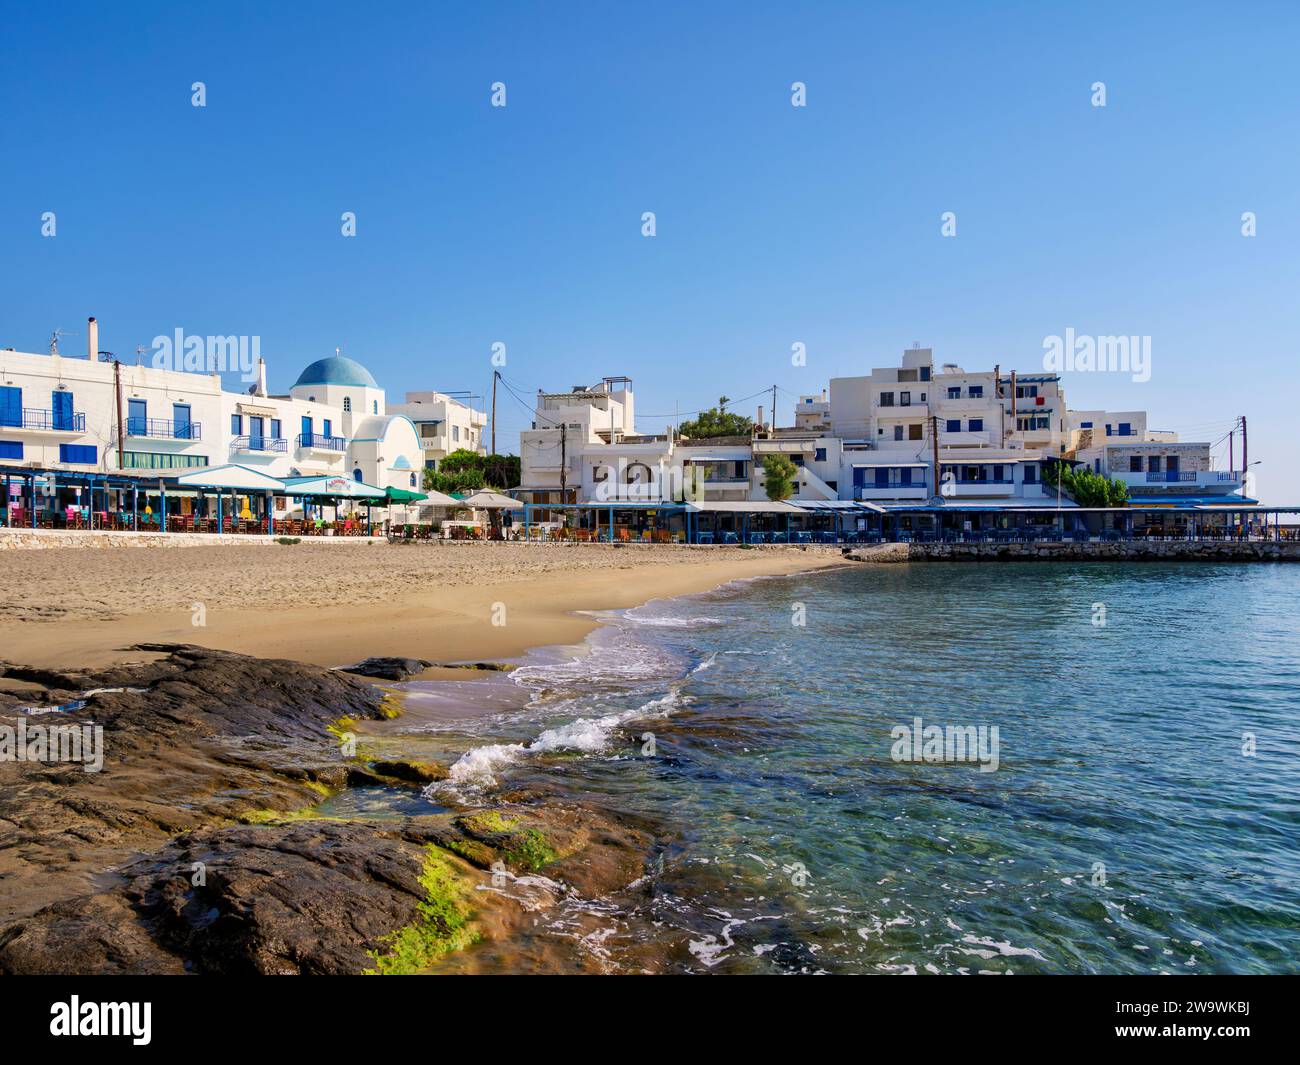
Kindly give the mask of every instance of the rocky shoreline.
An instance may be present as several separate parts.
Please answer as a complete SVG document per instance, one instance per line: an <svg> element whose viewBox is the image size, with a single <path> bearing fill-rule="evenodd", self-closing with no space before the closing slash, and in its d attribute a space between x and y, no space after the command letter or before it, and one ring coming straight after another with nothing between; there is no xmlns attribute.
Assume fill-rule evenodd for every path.
<svg viewBox="0 0 1300 1065"><path fill-rule="evenodd" d="M321 801L355 787L419 788L445 774L442 765L377 753L365 742L365 726L400 714L400 699L363 679L341 671L184 645L141 644L131 650L162 655L158 659L101 671L46 670L0 663L0 727L10 730L55 724L97 725L103 727L103 766L97 773L70 762L0 760L0 973L203 973L216 974L397 973L435 970L440 959L477 941L509 938L531 910L555 904L565 893L598 894L626 886L641 877L658 838L654 826L539 793L509 792L494 807L429 806L433 813L383 822L320 814ZM353 669L396 679L421 662L363 662Z"/></svg>

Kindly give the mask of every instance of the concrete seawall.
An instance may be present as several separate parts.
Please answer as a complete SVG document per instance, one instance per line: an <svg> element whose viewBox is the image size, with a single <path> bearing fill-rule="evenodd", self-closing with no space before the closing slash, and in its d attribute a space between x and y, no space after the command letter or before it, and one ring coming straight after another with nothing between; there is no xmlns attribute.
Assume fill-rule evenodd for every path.
<svg viewBox="0 0 1300 1065"><path fill-rule="evenodd" d="M973 561L1249 561L1300 561L1300 542L1228 541L1201 541L1171 540L1167 541L995 543L920 543L871 545L853 549L847 557L868 562Z"/></svg>

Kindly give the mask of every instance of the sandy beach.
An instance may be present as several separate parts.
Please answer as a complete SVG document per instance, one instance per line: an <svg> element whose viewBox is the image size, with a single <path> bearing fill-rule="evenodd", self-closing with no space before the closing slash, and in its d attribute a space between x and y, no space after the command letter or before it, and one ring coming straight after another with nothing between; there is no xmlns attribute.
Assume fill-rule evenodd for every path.
<svg viewBox="0 0 1300 1065"><path fill-rule="evenodd" d="M533 645L578 643L595 623L572 612L630 607L657 598L702 592L735 579L784 574L843 564L839 551L789 548L756 549L586 545L560 548L521 544L303 544L289 546L219 546L178 549L118 548L8 551L1 558L7 578L0 593L0 659L34 665L89 669L142 656L122 649L141 642L177 642L329 666L347 665L372 655L397 655L436 661L490 660L516 656Z"/></svg>

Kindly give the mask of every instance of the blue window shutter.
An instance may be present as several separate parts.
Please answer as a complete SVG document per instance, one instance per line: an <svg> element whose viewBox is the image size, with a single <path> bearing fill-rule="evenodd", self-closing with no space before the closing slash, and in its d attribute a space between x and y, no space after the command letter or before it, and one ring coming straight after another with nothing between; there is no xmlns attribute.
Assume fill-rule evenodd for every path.
<svg viewBox="0 0 1300 1065"><path fill-rule="evenodd" d="M946 431L951 432L960 432L960 419L948 419L946 422Z"/></svg>
<svg viewBox="0 0 1300 1065"><path fill-rule="evenodd" d="M15 426L22 426L22 389L17 387L0 387L0 425Z"/></svg>
<svg viewBox="0 0 1300 1065"><path fill-rule="evenodd" d="M54 391L52 395L53 419L53 427L57 430L70 430L74 429L73 408L73 394L66 391Z"/></svg>
<svg viewBox="0 0 1300 1065"><path fill-rule="evenodd" d="M983 429L983 423L982 419L969 419L969 430L973 432L982 431Z"/></svg>
<svg viewBox="0 0 1300 1065"><path fill-rule="evenodd" d="M23 445L21 441L0 441L0 459L17 459L21 460L23 457Z"/></svg>
<svg viewBox="0 0 1300 1065"><path fill-rule="evenodd" d="M93 465L97 463L97 447L92 445L82 445L60 444L60 462L70 464Z"/></svg>

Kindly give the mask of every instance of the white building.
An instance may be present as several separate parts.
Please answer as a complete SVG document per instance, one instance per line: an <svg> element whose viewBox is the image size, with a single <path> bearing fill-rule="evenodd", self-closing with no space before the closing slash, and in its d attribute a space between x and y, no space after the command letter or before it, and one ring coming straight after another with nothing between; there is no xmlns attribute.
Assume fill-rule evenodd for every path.
<svg viewBox="0 0 1300 1065"><path fill-rule="evenodd" d="M16 495L20 481L39 472L55 485L61 472L83 481L96 476L156 483L159 478L181 478L198 485L206 482L204 470L236 468L252 472L233 479L269 489L287 479L318 477L343 478L379 489L418 490L424 461L421 438L411 417L387 410L384 391L362 364L338 354L313 362L304 369L286 395L267 394L265 365L258 361L255 380L247 392L224 391L219 375L120 364L95 358L21 352L0 350L0 470ZM301 516L303 502L288 489L273 492L276 518ZM91 321L92 349L98 329ZM227 473L212 483L232 480Z"/></svg>
<svg viewBox="0 0 1300 1065"><path fill-rule="evenodd" d="M445 393L429 391L425 392L407 392L403 403L390 405L389 413L407 416L416 427L420 439L423 468L436 470L444 457L457 450L468 450L481 455L487 455L483 434L487 421L486 413L478 410Z"/></svg>
<svg viewBox="0 0 1300 1065"><path fill-rule="evenodd" d="M1230 494L1241 489L1241 472L1210 470L1208 443L1180 443L1175 434L1149 432L1145 412L1069 411L1059 374L992 370L968 371L951 363L935 368L931 348L904 350L900 366L875 368L869 374L831 379L826 393L798 397L793 428L756 427L752 437L703 440L637 434L630 380L609 377L600 384L563 393L540 393L534 423L521 437L523 499L543 503L568 502L680 501L689 490L696 499L725 502L765 500L762 463L768 454L785 454L797 467L795 502L860 502L901 509L937 501L942 505L1024 509L1058 507L1059 494L1042 486L1042 464L1046 459L1065 458L1126 482L1135 498L1167 493Z"/></svg>

